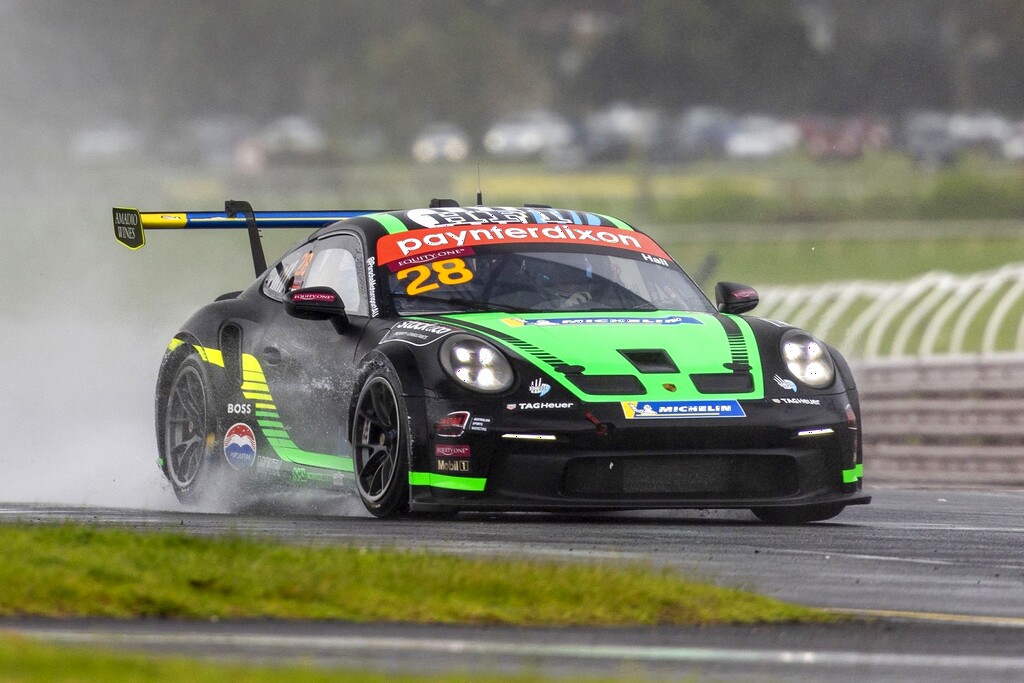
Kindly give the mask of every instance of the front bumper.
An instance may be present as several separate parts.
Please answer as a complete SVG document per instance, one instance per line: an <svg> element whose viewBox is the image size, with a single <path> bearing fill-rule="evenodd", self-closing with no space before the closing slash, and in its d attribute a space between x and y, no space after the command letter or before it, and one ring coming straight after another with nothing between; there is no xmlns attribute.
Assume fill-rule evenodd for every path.
<svg viewBox="0 0 1024 683"><path fill-rule="evenodd" d="M676 508L738 508L867 503L871 498L863 493L856 431L847 424L845 394L822 397L819 405L779 405L769 399L743 402L743 418L625 419L623 408L617 403L581 404L568 409L517 410L499 401L483 401L475 408L464 432L458 436L438 436L432 427L446 415L466 407L450 401L426 399L427 433L421 435L410 476L412 510L600 510Z"/></svg>

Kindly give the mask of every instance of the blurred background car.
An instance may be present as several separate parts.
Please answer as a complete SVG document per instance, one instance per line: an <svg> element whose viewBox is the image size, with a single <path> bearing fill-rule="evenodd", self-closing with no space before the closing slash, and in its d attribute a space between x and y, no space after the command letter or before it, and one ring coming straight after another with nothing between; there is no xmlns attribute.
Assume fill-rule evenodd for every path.
<svg viewBox="0 0 1024 683"><path fill-rule="evenodd" d="M422 163L445 162L456 162L465 160L470 152L470 140L468 135L458 126L452 123L434 123L423 128L415 138L411 147L412 156L418 162Z"/></svg>
<svg viewBox="0 0 1024 683"><path fill-rule="evenodd" d="M795 148L800 142L800 130L795 124L764 116L749 116L740 120L736 128L725 141L725 149L728 156L734 158L763 158L775 156Z"/></svg>
<svg viewBox="0 0 1024 683"><path fill-rule="evenodd" d="M275 120L262 129L249 144L261 150L268 164L319 164L332 163L337 160L328 137L321 127L304 115L289 115Z"/></svg>
<svg viewBox="0 0 1024 683"><path fill-rule="evenodd" d="M574 128L566 118L547 110L535 110L509 116L498 120L486 131L483 140L485 150L493 156L510 159L524 159L535 158L556 153L558 150L567 148L575 141L576 135Z"/></svg>
<svg viewBox="0 0 1024 683"><path fill-rule="evenodd" d="M949 124L949 115L938 112L919 112L909 116L904 120L903 131L905 152L918 164L925 167L933 168L950 165L956 162L963 145L951 132Z"/></svg>

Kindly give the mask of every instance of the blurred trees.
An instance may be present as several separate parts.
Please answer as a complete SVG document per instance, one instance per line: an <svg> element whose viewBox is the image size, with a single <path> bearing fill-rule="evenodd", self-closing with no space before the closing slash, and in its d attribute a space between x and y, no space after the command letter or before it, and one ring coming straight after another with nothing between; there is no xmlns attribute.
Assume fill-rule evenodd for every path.
<svg viewBox="0 0 1024 683"><path fill-rule="evenodd" d="M340 133L373 127L391 136L407 136L429 120L452 120L478 134L491 119L511 111L545 106L575 116L615 100L676 110L695 104L717 104L741 111L786 114L815 112L900 114L912 108L991 108L1019 118L1024 110L1024 0L473 0L217 0L91 0L85 4L59 0L0 0L0 117L5 121L34 121L59 126L82 120L120 119L160 126L198 115L244 115L261 122L300 111Z"/></svg>

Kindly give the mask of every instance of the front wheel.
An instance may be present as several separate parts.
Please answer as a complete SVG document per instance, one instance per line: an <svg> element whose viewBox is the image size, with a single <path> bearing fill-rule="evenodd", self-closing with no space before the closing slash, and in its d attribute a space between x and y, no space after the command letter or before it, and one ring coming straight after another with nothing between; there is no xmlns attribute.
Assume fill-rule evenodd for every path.
<svg viewBox="0 0 1024 683"><path fill-rule="evenodd" d="M845 505L837 503L791 507L767 507L753 508L752 512L761 520L770 524L793 525L826 520L836 517L845 509Z"/></svg>
<svg viewBox="0 0 1024 683"><path fill-rule="evenodd" d="M389 365L372 370L364 382L357 399L352 423L351 438L355 475L359 495L368 511L375 516L383 518L398 516L408 511L409 434L408 415L396 375Z"/></svg>

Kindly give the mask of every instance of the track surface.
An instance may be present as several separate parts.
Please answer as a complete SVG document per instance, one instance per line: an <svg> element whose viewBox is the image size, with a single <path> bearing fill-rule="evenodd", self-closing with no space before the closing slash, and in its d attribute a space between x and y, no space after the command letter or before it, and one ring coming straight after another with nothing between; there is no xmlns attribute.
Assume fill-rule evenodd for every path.
<svg viewBox="0 0 1024 683"><path fill-rule="evenodd" d="M796 527L767 526L744 512L664 512L555 517L544 515L465 515L449 521L413 520L382 522L361 515L347 502L336 507L337 514L302 514L302 505L277 503L234 515L0 504L0 521L64 521L205 533L240 533L302 541L425 548L455 553L548 557L576 561L640 561L675 567L687 574L805 604L885 616L884 620L824 628L801 627L603 630L471 629L382 625L299 625L274 623L121 625L102 622L7 621L0 626L65 641L116 642L126 646L183 650L198 654L273 657L314 656L317 661L415 670L471 667L575 673L671 676L687 673L721 680L783 677L794 680L866 678L870 680L1024 680L1024 496L1017 492L996 493L879 489L871 506L851 507L834 521Z"/></svg>

